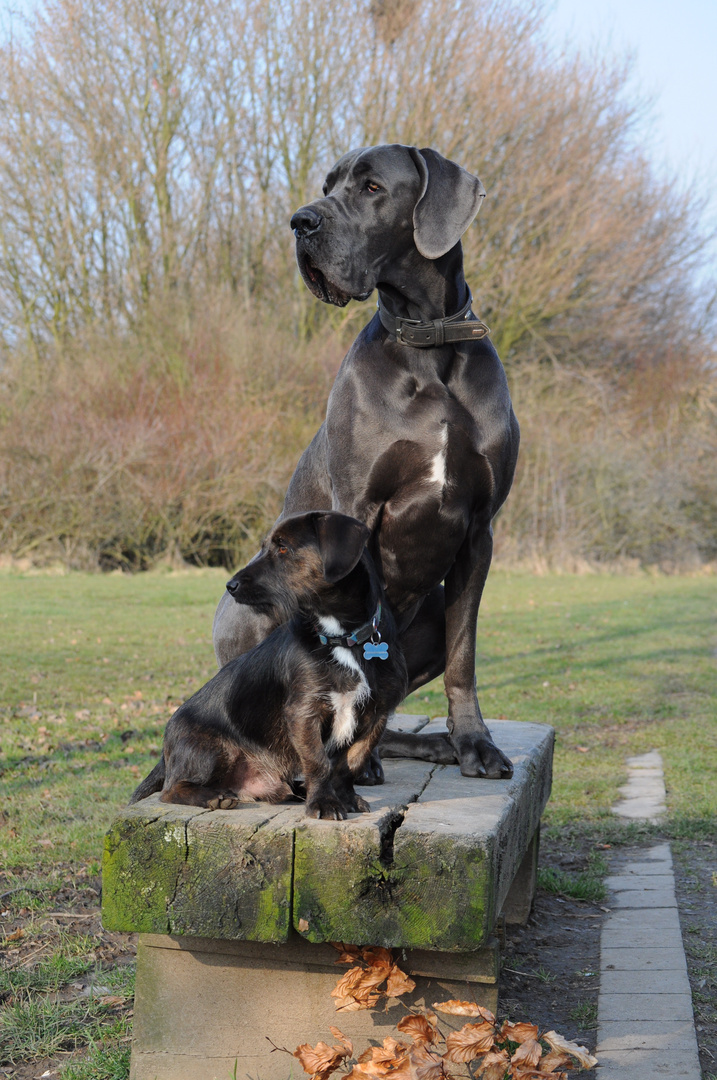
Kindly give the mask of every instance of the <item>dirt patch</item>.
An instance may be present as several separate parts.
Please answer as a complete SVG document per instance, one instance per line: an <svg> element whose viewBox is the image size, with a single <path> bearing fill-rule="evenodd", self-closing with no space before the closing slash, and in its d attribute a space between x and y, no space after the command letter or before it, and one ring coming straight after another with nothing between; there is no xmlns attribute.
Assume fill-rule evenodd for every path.
<svg viewBox="0 0 717 1080"><path fill-rule="evenodd" d="M703 842L673 842L672 846L677 897L684 946L692 993L696 1032L704 1080L717 1080L717 843Z"/></svg>
<svg viewBox="0 0 717 1080"><path fill-rule="evenodd" d="M526 927L506 927L500 983L499 1017L536 1023L542 1031L555 1030L567 1038L585 1046L594 1054L596 1043L600 961L600 932L607 910L598 903L552 894L538 887L532 914ZM541 846L540 865L543 870L552 869L572 874L584 873L595 845L587 844L568 853L559 851L544 841ZM589 1080L597 1076L596 1069L574 1074Z"/></svg>

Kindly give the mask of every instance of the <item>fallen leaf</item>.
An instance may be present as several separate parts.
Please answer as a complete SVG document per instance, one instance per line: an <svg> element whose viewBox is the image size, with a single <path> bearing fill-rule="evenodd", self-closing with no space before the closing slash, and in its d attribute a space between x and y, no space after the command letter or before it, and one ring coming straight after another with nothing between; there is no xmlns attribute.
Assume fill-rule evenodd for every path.
<svg viewBox="0 0 717 1080"><path fill-rule="evenodd" d="M373 1007L378 1001L381 995L377 993L367 993L362 996L354 995L350 995L345 997L337 998L336 1003L336 1012L346 1012L366 1010Z"/></svg>
<svg viewBox="0 0 717 1080"><path fill-rule="evenodd" d="M377 947L367 947L362 950L361 954L364 961L371 966L378 965L389 968L393 965L393 957L391 951L385 948L376 946Z"/></svg>
<svg viewBox="0 0 717 1080"><path fill-rule="evenodd" d="M364 969L359 966L355 966L347 971L339 980L335 987L331 992L331 996L338 998L351 995L360 986L364 973Z"/></svg>
<svg viewBox="0 0 717 1080"><path fill-rule="evenodd" d="M444 1059L437 1053L430 1050L423 1044L417 1044L409 1051L409 1059L411 1067L411 1077L415 1080L451 1080L451 1075L446 1069Z"/></svg>
<svg viewBox="0 0 717 1080"><path fill-rule="evenodd" d="M23 928L19 928L11 933L5 936L4 940L9 941L13 941L18 940L25 936L25 931Z"/></svg>
<svg viewBox="0 0 717 1080"><path fill-rule="evenodd" d="M409 1014L401 1019L396 1026L398 1031L409 1036L413 1039L415 1044L421 1045L434 1042L438 1038L438 1033L434 1025L430 1022L426 1016L418 1014Z"/></svg>
<svg viewBox="0 0 717 1080"><path fill-rule="evenodd" d="M304 918L300 918L298 921L298 930L303 933L309 930L309 922Z"/></svg>
<svg viewBox="0 0 717 1080"><path fill-rule="evenodd" d="M504 1076L509 1064L509 1056L506 1050L500 1050L487 1053L478 1067L476 1075L483 1078L481 1080L503 1080Z"/></svg>
<svg viewBox="0 0 717 1080"><path fill-rule="evenodd" d="M582 1067L588 1069L593 1067L598 1063L598 1059L590 1054L587 1048L576 1043L569 1041L554 1031L549 1031L543 1035L543 1039L549 1044L552 1049L566 1053L579 1062Z"/></svg>
<svg viewBox="0 0 717 1080"><path fill-rule="evenodd" d="M559 1051L553 1050L542 1057L539 1063L539 1073L546 1075L554 1073L556 1069L561 1069L566 1066L570 1067L572 1064L572 1060L569 1055Z"/></svg>
<svg viewBox="0 0 717 1080"><path fill-rule="evenodd" d="M441 1012L453 1015L477 1016L481 1015L480 1008L476 1003L452 999L447 1001L438 1003L433 1003L433 1007Z"/></svg>
<svg viewBox="0 0 717 1080"><path fill-rule="evenodd" d="M293 1055L298 1059L305 1072L311 1074L313 1080L326 1080L331 1074L351 1052L344 1046L329 1047L325 1042L319 1042L314 1049L308 1044L299 1045Z"/></svg>
<svg viewBox="0 0 717 1080"><path fill-rule="evenodd" d="M526 1065L533 1069L538 1063L542 1055L542 1045L535 1039L529 1039L522 1042L511 1058L511 1065Z"/></svg>
<svg viewBox="0 0 717 1080"><path fill-rule="evenodd" d="M395 964L389 972L385 991L388 997L398 997L414 990L416 985L414 981Z"/></svg>
<svg viewBox="0 0 717 1080"><path fill-rule="evenodd" d="M339 942L332 942L331 944L340 954L338 958L334 963L338 964L355 963L360 957L360 950L357 946L349 945Z"/></svg>
<svg viewBox="0 0 717 1080"><path fill-rule="evenodd" d="M537 1040L538 1036L538 1026L524 1022L512 1023L506 1020L500 1028L500 1038L510 1040L511 1042L522 1043L528 1040Z"/></svg>
<svg viewBox="0 0 717 1080"><path fill-rule="evenodd" d="M330 1025L329 1029L334 1037L338 1039L346 1049L349 1057L353 1052L353 1045L350 1039L349 1039L337 1028Z"/></svg>
<svg viewBox="0 0 717 1080"><path fill-rule="evenodd" d="M492 1048L496 1031L491 1023L484 1021L478 1024L466 1024L458 1031L450 1033L446 1040L446 1048L445 1059L454 1062L471 1062Z"/></svg>
<svg viewBox="0 0 717 1080"><path fill-rule="evenodd" d="M98 1000L101 1005L112 1006L124 1004L126 998L122 996L112 995L106 995L99 998Z"/></svg>

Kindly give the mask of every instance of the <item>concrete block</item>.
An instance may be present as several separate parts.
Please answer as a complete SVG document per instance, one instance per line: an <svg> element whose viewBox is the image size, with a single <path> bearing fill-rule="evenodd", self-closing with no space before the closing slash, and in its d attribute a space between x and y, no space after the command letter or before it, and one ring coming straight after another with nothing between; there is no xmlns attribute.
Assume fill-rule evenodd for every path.
<svg viewBox="0 0 717 1080"><path fill-rule="evenodd" d="M598 1053L601 1080L616 1078L623 1080L628 1077L632 1080L653 1080L662 1076L667 1080L700 1080L701 1074L697 1052L660 1050L614 1050Z"/></svg>
<svg viewBox="0 0 717 1080"><path fill-rule="evenodd" d="M388 1002L389 1007L337 1015L331 991L348 967L335 965L336 953L329 945L311 945L294 936L280 946L251 943L142 935L139 940L131 1072L132 1080L229 1080L236 1064L236 1076L259 1076L264 1080L285 1080L291 1073L292 1058L272 1051L272 1043L292 1051L301 1043L331 1042L330 1025L346 1030L358 1048L395 1033L395 1024L406 1012L405 1004L427 1005L450 998L474 1000L495 1012L497 1005L497 984L473 980L473 973L484 979L489 971L497 972L497 946L493 943L477 954L417 955L417 968L428 968L426 977L413 968L411 953L400 963L416 980L414 992Z"/></svg>
<svg viewBox="0 0 717 1080"><path fill-rule="evenodd" d="M539 852L539 826L538 826L514 878L507 895L501 913L508 925L526 925L530 915L534 899L537 880L537 872Z"/></svg>
<svg viewBox="0 0 717 1080"><path fill-rule="evenodd" d="M651 848L642 850L639 855L640 860L649 861L657 861L661 860L668 861L672 864L672 857L669 843L666 842L656 845Z"/></svg>
<svg viewBox="0 0 717 1080"><path fill-rule="evenodd" d="M658 860L631 862L616 866L614 873L615 876L637 876L644 877L653 875L662 876L672 874L673 870L672 860L668 859L662 860Z"/></svg>
<svg viewBox="0 0 717 1080"><path fill-rule="evenodd" d="M663 762L660 754L656 749L641 755L627 757L626 762L629 769L656 769L662 772Z"/></svg>
<svg viewBox="0 0 717 1080"><path fill-rule="evenodd" d="M627 870L623 870L619 873L608 876L605 880L605 886L615 892L621 892L633 890L653 891L659 889L665 889L674 893L674 878L672 872L667 873L641 874L633 873Z"/></svg>
<svg viewBox="0 0 717 1080"><path fill-rule="evenodd" d="M639 931L644 929L655 931L655 940L649 943L657 947L661 944L660 936L657 932L664 929L680 928L679 918L676 906L644 909L628 907L612 907L607 919L603 927L603 933L621 929Z"/></svg>
<svg viewBox="0 0 717 1080"><path fill-rule="evenodd" d="M648 1018L659 1021L691 1021L693 1017L691 998L681 994L646 994L604 993L599 993L598 1018L600 1024L616 1020L639 1021Z"/></svg>
<svg viewBox="0 0 717 1080"><path fill-rule="evenodd" d="M649 1019L640 1021L608 1021L601 1023L598 1030L597 1054L612 1050L657 1049L665 1051L690 1051L695 1047L696 1041L693 1022L685 1020L681 1021L674 1020L658 1021Z"/></svg>
<svg viewBox="0 0 717 1080"><path fill-rule="evenodd" d="M669 947L665 948L651 947L608 947L601 945L601 970L624 970L636 972L677 971L681 970L686 971L686 965L683 947Z"/></svg>
<svg viewBox="0 0 717 1080"><path fill-rule="evenodd" d="M638 797L634 798L628 798L615 805L612 809L614 814L631 819L644 819L650 821L654 821L666 812L666 804L662 801L658 801L648 797Z"/></svg>
<svg viewBox="0 0 717 1080"><path fill-rule="evenodd" d="M606 950L639 949L657 947L668 949L683 949L682 937L678 919L675 918L673 926L656 929L652 927L645 927L641 929L634 927L622 927L612 926L608 929L603 928L601 939L601 949Z"/></svg>
<svg viewBox="0 0 717 1080"><path fill-rule="evenodd" d="M622 909L637 909L641 910L654 909L676 909L676 899L673 885L663 886L651 890L639 889L626 889L615 893L610 899L610 903L613 910Z"/></svg>
<svg viewBox="0 0 717 1080"><path fill-rule="evenodd" d="M632 970L627 969L617 970L602 970L600 978L600 993L641 995L650 994L690 995L690 988L686 968L684 964L679 968L668 970L651 970L649 975L635 966ZM638 957L640 950L633 950L632 955Z"/></svg>

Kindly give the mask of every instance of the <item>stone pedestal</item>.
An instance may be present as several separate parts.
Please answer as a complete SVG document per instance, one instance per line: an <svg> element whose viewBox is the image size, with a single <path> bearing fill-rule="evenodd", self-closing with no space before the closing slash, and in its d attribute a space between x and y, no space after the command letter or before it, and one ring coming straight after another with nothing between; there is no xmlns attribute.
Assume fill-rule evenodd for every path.
<svg viewBox="0 0 717 1080"><path fill-rule="evenodd" d="M390 1002L388 1010L336 1015L330 992L345 969L335 966L331 941L395 948L399 965L418 981L410 1002L430 1004L449 998L472 999L496 1011L498 958L492 932L502 912L507 922L526 922L535 889L539 821L550 791L553 742L551 727L498 720L489 724L494 740L512 758L516 772L510 781L462 778L458 767L404 760L385 761L386 784L361 790L372 810L341 822L307 820L300 805L247 804L226 812L162 804L156 795L123 811L107 834L103 867L103 922L107 929L140 932L131 1080L228 1080L233 1074L269 1080L301 1075L297 1061L271 1049L266 1037L292 1051L300 1043L330 1040L329 1024L340 1027L360 1048L391 1033L410 999Z"/></svg>

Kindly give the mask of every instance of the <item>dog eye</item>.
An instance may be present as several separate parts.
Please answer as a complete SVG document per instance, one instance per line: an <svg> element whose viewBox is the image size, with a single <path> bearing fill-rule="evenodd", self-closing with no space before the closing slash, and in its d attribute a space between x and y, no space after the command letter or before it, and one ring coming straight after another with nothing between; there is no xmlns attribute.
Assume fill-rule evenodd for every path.
<svg viewBox="0 0 717 1080"><path fill-rule="evenodd" d="M281 555L287 554L289 549L286 545L282 543L278 543L276 549L277 553Z"/></svg>
<svg viewBox="0 0 717 1080"><path fill-rule="evenodd" d="M376 183L372 181L368 181L366 185L366 189L371 193L375 193L381 190L380 186Z"/></svg>

